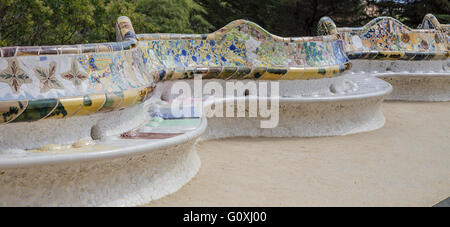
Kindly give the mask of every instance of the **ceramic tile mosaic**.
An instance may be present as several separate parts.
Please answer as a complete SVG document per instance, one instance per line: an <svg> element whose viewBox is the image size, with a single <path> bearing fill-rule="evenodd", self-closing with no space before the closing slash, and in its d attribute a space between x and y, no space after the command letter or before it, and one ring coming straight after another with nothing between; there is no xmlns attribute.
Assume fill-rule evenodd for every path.
<svg viewBox="0 0 450 227"><path fill-rule="evenodd" d="M343 43L336 36L285 38L273 35L252 22L241 20L237 20L214 33L198 35L178 34L142 34L136 35L139 41L138 46L144 54L144 59L158 59L154 61L143 61L151 64L150 68L157 71L160 80L189 79L195 74L200 74L207 79L213 78L226 79L259 79L268 80L299 79L309 79L329 77L339 74L350 67L348 59L343 51Z"/></svg>
<svg viewBox="0 0 450 227"><path fill-rule="evenodd" d="M418 29L438 29L440 28L440 24L436 17L435 16L431 14L427 14L424 18L422 22L418 27Z"/></svg>
<svg viewBox="0 0 450 227"><path fill-rule="evenodd" d="M450 49L450 24L441 24L435 16L431 14L427 14L424 18L422 22L418 27L420 29L432 29L441 30L445 35L446 33L447 41L447 48Z"/></svg>
<svg viewBox="0 0 450 227"><path fill-rule="evenodd" d="M337 28L334 22L330 18L325 17L320 20L318 26L318 31L320 35L338 34L344 41L344 47L347 54L350 59L389 59L416 60L447 59L449 56L447 35L440 28L436 28L437 19L432 15L428 15L420 27L422 29L412 29L403 24L395 19L388 17L380 17L373 20L364 26L359 28Z"/></svg>
<svg viewBox="0 0 450 227"><path fill-rule="evenodd" d="M35 120L62 118L79 115L84 115L121 109L133 106L142 102L149 97L155 85L151 76L142 65L142 61L135 48L137 42L133 31L127 30L126 24L120 25L126 39L120 42L114 43L91 44L64 46L12 47L4 47L0 49L1 56L0 61L0 123L37 121Z"/></svg>
<svg viewBox="0 0 450 227"><path fill-rule="evenodd" d="M350 68L350 63L344 52L343 43L336 35L314 37L282 38L269 33L254 23L243 20L238 20L211 34L146 34L136 35L130 20L126 17L120 17L117 22L117 37L119 41L114 43L89 44L65 46L7 47L0 48L0 123L37 121L43 119L52 119L119 110L141 103L150 96L157 82L163 80L190 79L197 75L212 79L251 79L274 80L315 79L336 76Z"/></svg>

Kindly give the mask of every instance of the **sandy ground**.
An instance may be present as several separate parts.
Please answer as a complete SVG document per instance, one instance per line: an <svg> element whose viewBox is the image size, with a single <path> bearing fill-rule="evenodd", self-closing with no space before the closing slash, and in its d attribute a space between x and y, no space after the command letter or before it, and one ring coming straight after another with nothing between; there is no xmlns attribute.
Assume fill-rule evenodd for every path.
<svg viewBox="0 0 450 227"><path fill-rule="evenodd" d="M371 132L340 137L267 139L268 138L238 138L203 142L198 144L198 151L202 161L202 167L198 174L192 181L177 192L160 200L152 202L149 206L432 206L450 196L450 102L442 103L417 103L387 102L383 108L387 121L384 128Z"/></svg>

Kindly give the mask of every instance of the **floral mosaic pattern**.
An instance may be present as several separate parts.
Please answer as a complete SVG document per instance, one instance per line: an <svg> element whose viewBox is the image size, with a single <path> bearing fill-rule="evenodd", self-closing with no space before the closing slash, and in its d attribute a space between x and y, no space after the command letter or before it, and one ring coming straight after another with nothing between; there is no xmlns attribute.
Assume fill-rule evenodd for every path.
<svg viewBox="0 0 450 227"><path fill-rule="evenodd" d="M27 83L31 83L31 78L21 69L17 60L18 59L12 59L8 60L8 67L4 71L0 73L0 82L8 83L14 93L19 93L19 90L23 84Z"/></svg>
<svg viewBox="0 0 450 227"><path fill-rule="evenodd" d="M52 61L53 62L50 62L48 70L40 67L35 67L35 72L37 76L40 81L40 91L41 93L45 93L49 91L51 89L64 89L64 86L60 83L56 77L56 62Z"/></svg>
<svg viewBox="0 0 450 227"><path fill-rule="evenodd" d="M62 74L61 77L72 82L75 87L80 90L81 90L81 85L84 79L85 80L89 78L87 77L89 77L87 73L82 72L79 70L77 61L74 59L73 58L70 71L68 71Z"/></svg>
<svg viewBox="0 0 450 227"><path fill-rule="evenodd" d="M381 17L373 20L363 27L359 28L337 28L332 20L328 18L322 18L319 24L318 31L322 34L339 34L344 41L345 50L351 59L365 58L376 59L397 59L412 60L435 59L446 59L449 55L446 35L440 29L434 29L436 26L435 18L425 19L423 23L420 27L425 29L416 30L409 28L393 18L385 17Z"/></svg>
<svg viewBox="0 0 450 227"><path fill-rule="evenodd" d="M54 119L117 110L133 106L143 102L149 97L155 86L151 77L142 66L142 57L135 48L137 41L132 39L133 35L128 34L126 40L116 43L91 44L68 46L38 47L5 47L0 49L0 110L0 123L27 122L45 119ZM28 84L25 89L23 84Z"/></svg>

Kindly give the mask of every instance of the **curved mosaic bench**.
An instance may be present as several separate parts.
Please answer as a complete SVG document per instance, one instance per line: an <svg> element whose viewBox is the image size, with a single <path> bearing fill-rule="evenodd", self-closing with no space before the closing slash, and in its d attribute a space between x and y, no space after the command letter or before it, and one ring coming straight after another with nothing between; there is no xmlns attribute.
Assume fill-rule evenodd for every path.
<svg viewBox="0 0 450 227"><path fill-rule="evenodd" d="M236 20L218 31L211 34L198 35L184 34L141 34L137 35L139 42L138 48L142 50L145 59L153 57L158 60L149 60L151 70L158 73L160 80L192 79L195 74L201 74L203 79L247 79L270 80L298 80L326 78L336 76L350 68L349 62L342 50L342 42L336 36L285 38L272 35L254 23L243 20Z"/></svg>
<svg viewBox="0 0 450 227"><path fill-rule="evenodd" d="M206 128L206 119L200 119L195 127L178 127L167 133L147 132L155 127L155 123L148 112L148 99L153 92L157 79L144 68L134 32L130 31L122 42L112 43L40 47L1 47L0 70L0 168L0 206L128 206L145 203L176 191L191 179L197 172L200 166L200 161L193 144Z"/></svg>
<svg viewBox="0 0 450 227"><path fill-rule="evenodd" d="M264 129L260 127L261 117L251 118L247 117L233 118L216 117L208 119L208 128L202 139L208 139L241 136L291 137L296 136L304 137L341 135L377 129L384 124L384 118L379 108L380 102L390 91L390 86L382 81L374 79L373 85L367 85L367 79L344 77L344 72L350 68L349 60L343 52L342 41L335 35L312 37L285 38L273 35L254 23L243 20L237 20L227 25L218 31L210 34L137 34L138 46L145 58L149 58L147 67L164 82L158 85L158 94L162 100L170 102L175 99L169 93L178 79L192 79L195 75L202 78L203 86L211 81L219 82L224 88L227 81L250 81L255 80L258 85L264 81L276 80L280 86L278 95L280 112L278 128ZM258 101L257 97L246 96L243 92L232 98L216 97L204 103L208 111L210 106L228 106L238 101ZM121 18L124 24L130 23L127 18ZM189 81L191 89L195 82ZM245 112L250 112L247 104Z"/></svg>
<svg viewBox="0 0 450 227"><path fill-rule="evenodd" d="M318 26L319 34L338 34L344 41L345 51L353 64L352 73L374 75L387 81L393 85L394 91L387 99L396 100L427 101L450 101L450 82L448 37L433 15L428 15L419 29L411 29L395 19L388 17L376 18L361 28L337 28L334 22L326 16L320 20Z"/></svg>
<svg viewBox="0 0 450 227"><path fill-rule="evenodd" d="M199 137L206 139L235 136L318 136L341 135L377 129L385 123L379 106L391 90L391 86L380 79L348 76L342 74L351 67L341 41L334 35L321 37L283 38L272 35L255 24L243 20L235 21L214 33L202 35L162 34L146 34L136 35L129 19L121 16L117 22L119 43L94 44L53 47L3 47L0 69L16 81L12 83L0 83L2 95L2 116L8 117L0 127L0 206L126 206L144 204L174 192L188 182L200 168L200 160L193 146ZM169 92L176 82L185 81L192 86L195 78L202 77L204 82L213 80L222 83L226 81L279 81L280 125L273 129L259 129L262 118L210 118L207 125L205 115L173 117L170 107L172 100L194 97L173 96ZM205 96L201 97L205 107L238 101L260 100L258 97L247 96L243 92L235 97L210 99Z"/></svg>
<svg viewBox="0 0 450 227"><path fill-rule="evenodd" d="M65 46L9 47L1 47L0 68L0 136L2 149L14 148L31 149L48 144L66 144L93 137L97 139L110 135L120 133L138 126L143 121L142 114L135 114L137 110L143 112L143 102L147 99L155 85L152 77L137 66L138 57L135 52L136 40L131 38L122 42Z"/></svg>

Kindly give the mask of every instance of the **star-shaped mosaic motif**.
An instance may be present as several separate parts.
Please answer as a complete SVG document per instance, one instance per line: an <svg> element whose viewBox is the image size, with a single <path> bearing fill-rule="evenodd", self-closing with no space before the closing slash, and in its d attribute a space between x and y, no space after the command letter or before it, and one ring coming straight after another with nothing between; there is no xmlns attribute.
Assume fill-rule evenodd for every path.
<svg viewBox="0 0 450 227"><path fill-rule="evenodd" d="M32 79L21 69L17 60L18 59L10 59L12 60L8 60L8 65L7 69L6 69L0 73L0 82L8 83L15 94L19 93L20 87L24 84L32 83Z"/></svg>
<svg viewBox="0 0 450 227"><path fill-rule="evenodd" d="M52 89L64 89L64 86L60 83L56 77L56 62L52 61L49 65L49 66L48 70L40 67L36 67L34 71L36 72L37 77L40 81L40 92L43 93L47 92Z"/></svg>
<svg viewBox="0 0 450 227"><path fill-rule="evenodd" d="M70 80L74 85L74 86L80 90L81 89L81 85L84 80L88 79L88 74L79 70L78 65L78 64L75 58L72 60L71 70L62 74L61 77L65 79Z"/></svg>

